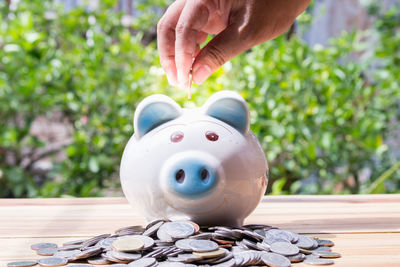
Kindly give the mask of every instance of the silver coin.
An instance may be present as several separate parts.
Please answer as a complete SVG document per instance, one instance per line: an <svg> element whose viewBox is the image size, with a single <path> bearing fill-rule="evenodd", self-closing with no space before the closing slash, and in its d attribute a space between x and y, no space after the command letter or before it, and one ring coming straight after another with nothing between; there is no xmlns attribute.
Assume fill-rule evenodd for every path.
<svg viewBox="0 0 400 267"><path fill-rule="evenodd" d="M156 255L163 251L164 248L162 247L158 247L156 248L152 251L142 257L143 258L154 257L155 259L155 255Z"/></svg>
<svg viewBox="0 0 400 267"><path fill-rule="evenodd" d="M160 223L158 222L164 222L162 223L169 222L169 220L159 219L155 219L157 220L154 220L150 222L146 225L145 230L146 230L150 228L156 224Z"/></svg>
<svg viewBox="0 0 400 267"><path fill-rule="evenodd" d="M296 246L286 242L276 242L272 244L271 243L270 249L272 252L286 256L295 255L299 253L299 248Z"/></svg>
<svg viewBox="0 0 400 267"><path fill-rule="evenodd" d="M117 251L110 251L112 252L112 256L115 258L126 261L130 261L137 260L141 258L141 254L137 253L129 253Z"/></svg>
<svg viewBox="0 0 400 267"><path fill-rule="evenodd" d="M164 248L163 248L155 254L154 255L153 257L156 258L162 258L164 257L169 253L173 251L174 251L175 248L173 247L166 247Z"/></svg>
<svg viewBox="0 0 400 267"><path fill-rule="evenodd" d="M64 258L72 258L81 253L81 251L79 250L69 250L65 251L60 251L56 252L53 256L55 257Z"/></svg>
<svg viewBox="0 0 400 267"><path fill-rule="evenodd" d="M336 252L326 251L313 251L312 254L318 256L322 258L338 258L342 256L340 254Z"/></svg>
<svg viewBox="0 0 400 267"><path fill-rule="evenodd" d="M147 267L152 266L156 263L156 259L154 258L143 258L132 262L127 265L130 267Z"/></svg>
<svg viewBox="0 0 400 267"><path fill-rule="evenodd" d="M165 256L170 257L178 255L178 254L183 252L181 249L173 247L173 250L169 251L166 253L165 252Z"/></svg>
<svg viewBox="0 0 400 267"><path fill-rule="evenodd" d="M264 237L266 236L266 232L264 230L260 229L257 229L253 231L259 235L260 235Z"/></svg>
<svg viewBox="0 0 400 267"><path fill-rule="evenodd" d="M134 226L129 226L118 229L114 232L118 235L121 235L121 233L131 233L142 234L144 232L144 228L141 226L136 225Z"/></svg>
<svg viewBox="0 0 400 267"><path fill-rule="evenodd" d="M267 244L263 242L259 242L255 245L257 246L258 250L262 250L267 252L270 251L270 245Z"/></svg>
<svg viewBox="0 0 400 267"><path fill-rule="evenodd" d="M307 257L303 254L301 253L297 253L299 254L289 256L285 256L290 260L291 263L296 263L304 261L304 259Z"/></svg>
<svg viewBox="0 0 400 267"><path fill-rule="evenodd" d="M67 264L68 263L67 259L63 258L53 257L50 257L48 258L39 259L38 261L38 264L42 266L62 266Z"/></svg>
<svg viewBox="0 0 400 267"><path fill-rule="evenodd" d="M112 263L112 262L101 256L95 256L97 257L92 257L87 259L88 263L95 265L107 265Z"/></svg>
<svg viewBox="0 0 400 267"><path fill-rule="evenodd" d="M228 232L232 230L232 228L231 227L221 226L211 226L213 227L208 227L208 230L215 231L221 230L222 231L226 231Z"/></svg>
<svg viewBox="0 0 400 267"><path fill-rule="evenodd" d="M242 234L255 240L258 241L258 242L263 240L264 238L264 236L248 230L246 230L242 232Z"/></svg>
<svg viewBox="0 0 400 267"><path fill-rule="evenodd" d="M330 240L320 239L316 239L316 240L318 244L318 246L329 247L335 246L334 245L334 243Z"/></svg>
<svg viewBox="0 0 400 267"><path fill-rule="evenodd" d="M34 250L38 250L46 248L57 248L57 244L53 243L37 243L32 245L31 244L31 249Z"/></svg>
<svg viewBox="0 0 400 267"><path fill-rule="evenodd" d="M214 267L231 267L236 266L236 262L234 258L233 258L229 260L215 265L212 266Z"/></svg>
<svg viewBox="0 0 400 267"><path fill-rule="evenodd" d="M213 234L211 233L202 233L188 237L191 239L199 239L197 240L202 239L207 240L212 238L213 236Z"/></svg>
<svg viewBox="0 0 400 267"><path fill-rule="evenodd" d="M263 252L263 253L261 256L262 261L267 265L271 267L289 267L291 264L290 260L283 256L279 254L268 252Z"/></svg>
<svg viewBox="0 0 400 267"><path fill-rule="evenodd" d="M330 265L334 263L334 261L330 259L324 259L316 257L311 257L307 256L305 260L302 262L304 263L312 265Z"/></svg>
<svg viewBox="0 0 400 267"><path fill-rule="evenodd" d="M196 252L205 252L217 250L219 247L217 243L209 240L194 240L190 242L189 245L192 250Z"/></svg>
<svg viewBox="0 0 400 267"><path fill-rule="evenodd" d="M248 251L243 251L245 252L237 253L233 253L235 262L235 266L240 266L244 265L245 259L243 255L242 254Z"/></svg>
<svg viewBox="0 0 400 267"><path fill-rule="evenodd" d="M151 236L155 233L156 233L159 228L164 224L164 221L160 221L156 223L143 232L143 234L141 235L147 236Z"/></svg>
<svg viewBox="0 0 400 267"><path fill-rule="evenodd" d="M68 258L69 261L74 261L80 259L86 259L93 256L99 255L102 251L101 247L91 247L86 250L82 251L78 254L72 257Z"/></svg>
<svg viewBox="0 0 400 267"><path fill-rule="evenodd" d="M246 250L248 251L245 251L237 253L233 253L235 260L236 265L239 266L245 266L250 265L257 262L258 260L258 255L254 253L252 251Z"/></svg>
<svg viewBox="0 0 400 267"><path fill-rule="evenodd" d="M110 261L114 263L128 263L131 261L129 260L121 260L115 257L114 254L115 251L111 250L110 251L106 251L108 252L102 254L102 258L103 257Z"/></svg>
<svg viewBox="0 0 400 267"><path fill-rule="evenodd" d="M235 238L238 239L242 238L243 234L243 231L239 229L231 229L229 232L230 235Z"/></svg>
<svg viewBox="0 0 400 267"><path fill-rule="evenodd" d="M126 227L126 229L121 230L121 229L116 231L116 236L133 235L140 235L144 232L144 228L141 226L129 226L131 227Z"/></svg>
<svg viewBox="0 0 400 267"><path fill-rule="evenodd" d="M307 255L308 255L312 254L312 250L302 249L304 248L299 248L299 251L304 254Z"/></svg>
<svg viewBox="0 0 400 267"><path fill-rule="evenodd" d="M78 245L80 245L85 241L88 239L82 239L80 240L76 240L70 241L63 243L63 246Z"/></svg>
<svg viewBox="0 0 400 267"><path fill-rule="evenodd" d="M109 237L104 239L103 239L99 241L96 245L97 246L99 246L104 249L110 249L112 245L112 243L119 237Z"/></svg>
<svg viewBox="0 0 400 267"><path fill-rule="evenodd" d="M298 240L299 236L300 235L292 231L284 231L287 233L291 236L291 241L292 243L296 243Z"/></svg>
<svg viewBox="0 0 400 267"><path fill-rule="evenodd" d="M184 254L179 254L175 257L168 257L168 261L175 262L189 263L194 262L202 259L201 258L201 257L188 253L182 253Z"/></svg>
<svg viewBox="0 0 400 267"><path fill-rule="evenodd" d="M91 264L71 264L67 266L78 267L95 267Z"/></svg>
<svg viewBox="0 0 400 267"><path fill-rule="evenodd" d="M233 254L234 253L232 253L228 251L227 251L225 255L226 256L220 257L222 258L216 259L214 260L213 264L217 264L225 262L230 260L234 257Z"/></svg>
<svg viewBox="0 0 400 267"><path fill-rule="evenodd" d="M269 228L273 228L272 226L264 224L249 224L242 226L245 228L249 228L253 230L260 229Z"/></svg>
<svg viewBox="0 0 400 267"><path fill-rule="evenodd" d="M166 231L171 237L175 239L186 238L194 234L195 230L195 227L191 224L187 222L183 221L176 221L174 222L169 222L165 223Z"/></svg>
<svg viewBox="0 0 400 267"><path fill-rule="evenodd" d="M297 247L305 249L309 249L313 247L314 245L314 240L311 238L307 236L300 235L298 236L298 240L295 244Z"/></svg>
<svg viewBox="0 0 400 267"><path fill-rule="evenodd" d="M128 265L129 264L121 263L116 263L118 264L113 264L110 266L115 267L127 267Z"/></svg>
<svg viewBox="0 0 400 267"><path fill-rule="evenodd" d="M90 238L86 240L82 243L82 247L83 249L91 246L96 244L97 243L101 240L106 238L110 236L110 234L101 234L103 235L99 235L92 238Z"/></svg>
<svg viewBox="0 0 400 267"><path fill-rule="evenodd" d="M156 266L172 267L184 267L185 265L184 263L176 262L161 262Z"/></svg>
<svg viewBox="0 0 400 267"><path fill-rule="evenodd" d="M173 245L175 243L173 242L166 242L159 240L155 240L155 245L158 247L169 247Z"/></svg>
<svg viewBox="0 0 400 267"><path fill-rule="evenodd" d="M11 262L7 264L7 267L28 267L33 266L37 264L37 261L14 261L16 262Z"/></svg>
<svg viewBox="0 0 400 267"><path fill-rule="evenodd" d="M37 254L43 256L52 256L59 251L58 250L57 248L42 248L44 249L40 249L36 251Z"/></svg>
<svg viewBox="0 0 400 267"><path fill-rule="evenodd" d="M164 242L172 242L174 241L172 237L167 233L166 228L166 224L163 224L157 231L157 235L158 239Z"/></svg>
<svg viewBox="0 0 400 267"><path fill-rule="evenodd" d="M231 248L231 252L233 253L237 253L245 251L247 251L247 249L244 249L238 246L232 246Z"/></svg>
<svg viewBox="0 0 400 267"><path fill-rule="evenodd" d="M318 251L331 251L332 250L331 247L323 246L316 248L312 250L310 250L311 252Z"/></svg>
<svg viewBox="0 0 400 267"><path fill-rule="evenodd" d="M290 244L291 244L291 242L285 239L278 238L271 236L267 234L267 236L268 237L264 238L263 243L267 244L268 245L272 245L273 243L280 242L286 242Z"/></svg>
<svg viewBox="0 0 400 267"><path fill-rule="evenodd" d="M257 244L254 242L247 239L243 239L242 242L242 244L246 246L247 248L251 249L258 250Z"/></svg>
<svg viewBox="0 0 400 267"><path fill-rule="evenodd" d="M154 240L150 237L142 235L133 235L132 237L138 238L139 239L143 241L144 242L144 246L143 248L144 250L149 248L153 246L154 244ZM123 236L122 238L124 238Z"/></svg>
<svg viewBox="0 0 400 267"><path fill-rule="evenodd" d="M175 242L175 245L176 247L181 249L185 251L192 251L192 249L189 245L189 243L193 241L193 239L180 239Z"/></svg>
<svg viewBox="0 0 400 267"><path fill-rule="evenodd" d="M70 245L64 246L57 248L58 251L62 251L73 250L80 249L81 247L81 245L77 244L79 245Z"/></svg>
<svg viewBox="0 0 400 267"><path fill-rule="evenodd" d="M266 233L273 236L274 237L278 239L283 239L288 241L291 242L293 236L285 231L277 229L271 229L266 232Z"/></svg>
<svg viewBox="0 0 400 267"><path fill-rule="evenodd" d="M311 249L314 249L318 248L318 242L315 240L317 239L311 238L313 242L313 245Z"/></svg>

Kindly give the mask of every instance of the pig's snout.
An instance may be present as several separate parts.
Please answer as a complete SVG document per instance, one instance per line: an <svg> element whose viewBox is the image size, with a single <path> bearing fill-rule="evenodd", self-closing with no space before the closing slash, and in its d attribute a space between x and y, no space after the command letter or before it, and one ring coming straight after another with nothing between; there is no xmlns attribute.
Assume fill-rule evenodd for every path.
<svg viewBox="0 0 400 267"><path fill-rule="evenodd" d="M185 198L197 198L205 196L212 192L219 182L221 178L220 162L213 156L204 152L194 151L189 151L177 154L171 157L164 165L161 171L161 175L169 192L177 194Z"/></svg>

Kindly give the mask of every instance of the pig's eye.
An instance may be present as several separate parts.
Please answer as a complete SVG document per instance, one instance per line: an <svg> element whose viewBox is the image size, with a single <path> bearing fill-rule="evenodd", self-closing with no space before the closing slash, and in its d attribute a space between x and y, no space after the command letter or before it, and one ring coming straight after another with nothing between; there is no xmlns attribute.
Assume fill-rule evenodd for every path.
<svg viewBox="0 0 400 267"><path fill-rule="evenodd" d="M170 140L173 142L179 142L183 139L184 135L183 132L179 131L175 131L177 132L172 133L170 137Z"/></svg>
<svg viewBox="0 0 400 267"><path fill-rule="evenodd" d="M217 141L219 137L216 133L211 131L207 131L205 135L208 140L213 141Z"/></svg>

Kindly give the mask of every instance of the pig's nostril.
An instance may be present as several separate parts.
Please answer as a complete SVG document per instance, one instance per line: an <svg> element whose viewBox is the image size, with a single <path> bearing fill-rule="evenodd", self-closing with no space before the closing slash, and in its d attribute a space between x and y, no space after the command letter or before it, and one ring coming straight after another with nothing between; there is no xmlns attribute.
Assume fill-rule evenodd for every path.
<svg viewBox="0 0 400 267"><path fill-rule="evenodd" d="M208 183L209 179L210 179L210 175L207 169L203 169L201 172L201 179L204 183Z"/></svg>
<svg viewBox="0 0 400 267"><path fill-rule="evenodd" d="M183 183L185 178L185 173L183 169L182 169L178 170L178 171L175 176L177 182L179 183Z"/></svg>

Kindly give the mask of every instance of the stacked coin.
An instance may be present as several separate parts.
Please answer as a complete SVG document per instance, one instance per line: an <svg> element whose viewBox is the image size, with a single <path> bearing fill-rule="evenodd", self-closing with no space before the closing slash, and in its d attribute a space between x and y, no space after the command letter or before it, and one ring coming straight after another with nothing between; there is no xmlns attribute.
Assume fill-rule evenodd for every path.
<svg viewBox="0 0 400 267"><path fill-rule="evenodd" d="M24 261L8 263L8 267L14 267L33 266L37 264L41 266L60 266L75 262L74 267L100 265L111 265L115 267L128 266L132 267L137 266L147 267L154 266L244 266L263 265L279 267L287 267L294 263L302 262L313 265L328 265L334 263L332 258L340 257L339 253L331 252L332 241L300 235L292 231L281 230L271 226L259 224L246 225L241 227L228 227L224 226L202 227L191 221L172 221L159 220L149 223L146 227L138 226L130 226L116 230L114 235L104 234L88 239L68 242L59 247L53 243L40 243L31 245L31 249L36 250L38 255L49 256L36 261Z"/></svg>

